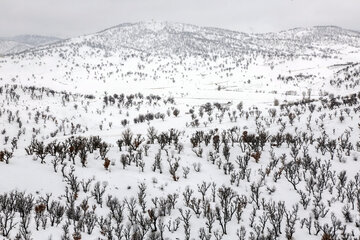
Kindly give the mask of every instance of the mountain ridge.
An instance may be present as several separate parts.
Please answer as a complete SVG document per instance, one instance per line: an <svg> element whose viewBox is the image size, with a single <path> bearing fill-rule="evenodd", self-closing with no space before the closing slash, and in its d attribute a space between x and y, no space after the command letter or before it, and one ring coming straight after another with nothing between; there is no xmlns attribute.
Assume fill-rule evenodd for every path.
<svg viewBox="0 0 360 240"><path fill-rule="evenodd" d="M213 27L202 27L191 24L161 21L144 21L132 23L123 23L94 33L66 39L54 42L22 51L14 54L34 53L53 48L60 48L66 46L76 47L78 49L85 45L92 48L103 49L110 55L117 55L132 50L146 54L159 55L202 55L206 56L217 55L225 55L230 56L253 53L258 54L282 55L307 54L312 52L315 45L319 53L333 52L333 48L326 46L332 44L346 45L354 47L360 47L360 33L335 26L317 26L305 28L296 28L276 33L265 33L251 34Z"/></svg>
<svg viewBox="0 0 360 240"><path fill-rule="evenodd" d="M322 75L318 77L317 87L329 86L329 81L334 78L333 70L327 67L350 62L359 62L360 44L360 35L335 26L299 28L272 34L250 34L215 28L198 26L189 24L162 22L141 22L139 23L124 23L95 33L67 39L30 49L1 58L0 72L3 76L4 82L49 87L59 89L73 90L73 86L83 92L97 90L102 91L114 91L126 85L130 88L138 88L139 81L148 90L155 88L160 89L174 88L178 90L185 89L194 84L203 87L200 83L207 82L211 89L219 89L225 80L233 91L237 91L251 82L263 87L262 78L273 79L269 83L277 90L277 81L291 81L293 73L299 72L312 76L316 76L316 69L321 68ZM296 89L311 82L311 76L299 85L291 86ZM357 86L356 79L352 79L348 85ZM283 89L284 94L289 90ZM350 71L357 72L357 68Z"/></svg>
<svg viewBox="0 0 360 240"><path fill-rule="evenodd" d="M24 34L22 35L18 35L11 37L1 37L0 40L0 55L13 54L14 54L25 51L29 49L48 44L63 40L60 38L49 36L36 35L28 34Z"/></svg>

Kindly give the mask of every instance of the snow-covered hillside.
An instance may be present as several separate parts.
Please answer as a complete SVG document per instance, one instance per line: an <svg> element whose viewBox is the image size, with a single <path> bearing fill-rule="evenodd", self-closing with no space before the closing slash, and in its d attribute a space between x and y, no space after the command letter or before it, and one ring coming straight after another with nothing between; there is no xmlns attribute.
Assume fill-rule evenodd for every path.
<svg viewBox="0 0 360 240"><path fill-rule="evenodd" d="M331 26L292 29L278 33L248 34L221 29L166 22L141 22L120 25L95 33L32 48L20 53L0 57L0 208L0 234L6 239L115 239L119 240L164 239L238 240L252 239L359 239L360 233L360 67L360 33ZM22 38L28 44L31 38Z"/></svg>
<svg viewBox="0 0 360 240"><path fill-rule="evenodd" d="M8 40L4 40L0 39L0 54L4 55L10 53L14 53L23 51L30 48L32 46L25 44L14 41Z"/></svg>
<svg viewBox="0 0 360 240"><path fill-rule="evenodd" d="M0 38L0 55L12 54L21 52L31 48L56 42L62 40L59 38L46 36L32 35L17 35L19 36L4 38Z"/></svg>
<svg viewBox="0 0 360 240"><path fill-rule="evenodd" d="M19 84L49 87L59 90L69 90L83 93L131 91L140 88L146 91L156 89L190 94L192 89L199 89L194 95L205 97L208 91L220 88L233 92L257 90L261 92L285 92L291 90L296 91L299 97L309 86L317 90L312 93L318 95L320 90L336 93L339 87L335 88L330 84L334 74L339 69L332 66L359 62L360 34L335 27L319 27L290 30L285 32L253 35L212 28L205 28L184 24L161 22L143 22L132 24L124 24L93 34L62 41L27 51L23 53L1 58L0 73L3 83L15 82ZM283 77L293 77L300 73L314 77L286 85L278 80L279 74ZM344 84L340 88L345 91Z"/></svg>

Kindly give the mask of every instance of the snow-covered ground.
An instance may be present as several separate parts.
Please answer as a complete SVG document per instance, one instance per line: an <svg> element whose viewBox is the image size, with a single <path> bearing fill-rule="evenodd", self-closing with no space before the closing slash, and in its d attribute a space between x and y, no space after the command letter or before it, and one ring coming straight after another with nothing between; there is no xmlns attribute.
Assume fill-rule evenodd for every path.
<svg viewBox="0 0 360 240"><path fill-rule="evenodd" d="M360 34L333 27L318 27L307 29L295 29L279 33L250 35L219 29L198 27L190 25L151 22L121 25L97 33L63 41L24 52L0 58L0 161L0 233L7 239L283 239L359 239L360 233L360 144L360 81Z"/></svg>

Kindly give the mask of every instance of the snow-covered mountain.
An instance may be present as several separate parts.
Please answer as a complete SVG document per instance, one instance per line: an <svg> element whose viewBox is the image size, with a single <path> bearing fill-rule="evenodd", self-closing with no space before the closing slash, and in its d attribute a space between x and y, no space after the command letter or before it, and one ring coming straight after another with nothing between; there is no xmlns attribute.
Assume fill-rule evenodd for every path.
<svg viewBox="0 0 360 240"><path fill-rule="evenodd" d="M14 41L21 43L27 44L33 46L38 46L56 42L61 40L61 38L54 37L50 36L32 35L18 35L16 36L8 39Z"/></svg>
<svg viewBox="0 0 360 240"><path fill-rule="evenodd" d="M0 55L11 54L11 53L15 53L23 51L32 47L33 46L21 43L14 41L8 40L4 40L0 39Z"/></svg>
<svg viewBox="0 0 360 240"><path fill-rule="evenodd" d="M331 26L325 27L299 28L277 33L249 34L216 28L202 27L187 24L151 21L145 22L123 24L92 34L77 37L37 47L3 58L0 69L3 81L29 85L37 85L59 89L82 91L118 91L125 86L128 91L139 88L150 89L175 89L179 90L188 88L209 89L225 88L230 91L237 91L256 87L260 90L275 91L285 91L294 90L299 94L309 87L337 91L331 83L334 69L329 66L359 62L360 42L360 33ZM279 75L295 75L303 69L302 74L317 76L321 81L308 78L279 90ZM32 38L23 38L23 42L34 42L26 40Z"/></svg>
<svg viewBox="0 0 360 240"><path fill-rule="evenodd" d="M17 35L19 36L12 37L0 38L0 55L18 53L28 49L47 44L56 42L57 41L62 40L59 38L47 36L33 35Z"/></svg>
<svg viewBox="0 0 360 240"><path fill-rule="evenodd" d="M64 41L52 46L52 48L64 46L79 46L87 45L96 48L101 48L114 53L125 48L152 54L183 54L221 55L254 54L260 53L265 54L298 54L318 50L324 53L330 52L334 46L329 45L343 45L356 47L360 47L360 33L332 26L323 26L308 28L299 28L277 33L253 34L242 33L223 29L207 27L203 27L187 24L163 22L155 22L145 22L121 24L94 34L78 37ZM23 41L21 42L29 44L29 42Z"/></svg>

